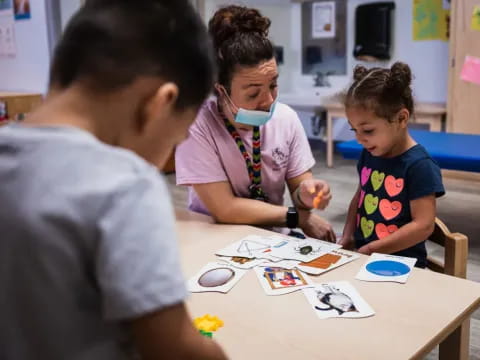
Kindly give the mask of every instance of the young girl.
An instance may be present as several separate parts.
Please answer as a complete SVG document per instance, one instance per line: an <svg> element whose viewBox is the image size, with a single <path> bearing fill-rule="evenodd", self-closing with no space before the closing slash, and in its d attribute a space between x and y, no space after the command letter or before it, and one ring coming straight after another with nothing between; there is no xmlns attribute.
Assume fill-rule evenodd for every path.
<svg viewBox="0 0 480 360"><path fill-rule="evenodd" d="M187 0L138 0L134 1L96 0L87 2L71 20L56 48L50 75L50 88L45 102L21 123L3 126L0 130L0 282L2 289L0 293L0 359L161 359L226 359L216 342L202 336L193 326L185 305L186 291L179 261L175 232L175 220L166 185L155 165L162 167L173 147L184 139L199 107L213 84L213 59L204 25Z"/></svg>
<svg viewBox="0 0 480 360"><path fill-rule="evenodd" d="M409 133L407 127L409 119L415 111L411 87L411 72L408 65L398 62L389 69L375 68L368 70L362 66L357 66L354 71L354 82L349 89L345 98L346 115L358 141L364 148L357 165L360 181L358 188L350 204L341 243L345 247L356 247L360 252L368 255L375 252L413 257L418 259L416 266L424 268L426 264L426 252L425 241L433 231L436 211L436 198L445 194L439 168L422 145L416 143Z"/></svg>

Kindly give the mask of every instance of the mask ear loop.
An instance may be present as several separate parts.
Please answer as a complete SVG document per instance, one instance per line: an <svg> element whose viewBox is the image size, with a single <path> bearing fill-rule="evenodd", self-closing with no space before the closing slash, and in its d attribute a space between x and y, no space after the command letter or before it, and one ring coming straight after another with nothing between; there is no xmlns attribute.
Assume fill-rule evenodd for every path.
<svg viewBox="0 0 480 360"><path fill-rule="evenodd" d="M230 113L231 111L233 118L237 112L238 114L239 109L233 102L227 92L224 86L217 83L216 85L215 83L215 87L218 92L223 95L223 96L227 101L230 108Z"/></svg>

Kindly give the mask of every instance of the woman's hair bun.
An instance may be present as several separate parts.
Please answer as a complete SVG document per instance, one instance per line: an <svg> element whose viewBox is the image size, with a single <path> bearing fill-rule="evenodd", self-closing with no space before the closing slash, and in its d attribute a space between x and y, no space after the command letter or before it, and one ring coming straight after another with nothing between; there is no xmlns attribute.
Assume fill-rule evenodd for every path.
<svg viewBox="0 0 480 360"><path fill-rule="evenodd" d="M265 17L256 9L249 8L242 6L232 5L219 9L209 22L209 31L216 47L237 34L246 33L256 33L264 37L267 37L271 22L269 18Z"/></svg>

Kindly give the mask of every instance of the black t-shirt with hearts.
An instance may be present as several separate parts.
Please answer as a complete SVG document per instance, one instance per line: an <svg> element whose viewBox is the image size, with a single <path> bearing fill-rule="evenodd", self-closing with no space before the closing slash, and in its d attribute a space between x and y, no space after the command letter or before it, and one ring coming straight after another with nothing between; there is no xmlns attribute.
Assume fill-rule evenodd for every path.
<svg viewBox="0 0 480 360"><path fill-rule="evenodd" d="M361 191L356 218L357 225L355 233L355 240L357 249L371 241L383 238L411 221L410 201L432 194L439 197L445 194L440 169L438 165L430 156L422 145L417 144L399 156L391 158L384 158L372 156L368 151L363 150L357 166L360 179ZM426 267L426 253L425 240L411 247L398 252L394 255L413 257L418 259L416 267Z"/></svg>

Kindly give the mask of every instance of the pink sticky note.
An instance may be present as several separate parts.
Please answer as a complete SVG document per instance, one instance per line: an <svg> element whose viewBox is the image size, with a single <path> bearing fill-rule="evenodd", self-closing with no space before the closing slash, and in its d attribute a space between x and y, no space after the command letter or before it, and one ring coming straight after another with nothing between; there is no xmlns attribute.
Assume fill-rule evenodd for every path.
<svg viewBox="0 0 480 360"><path fill-rule="evenodd" d="M471 56L466 56L464 64L461 72L460 77L462 80L480 85L480 58L475 57Z"/></svg>

